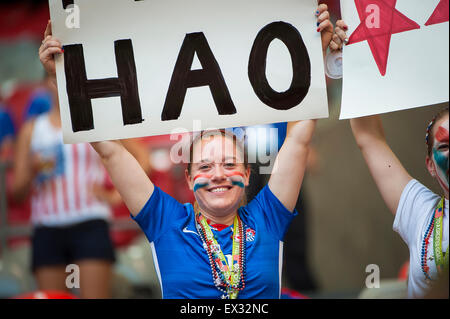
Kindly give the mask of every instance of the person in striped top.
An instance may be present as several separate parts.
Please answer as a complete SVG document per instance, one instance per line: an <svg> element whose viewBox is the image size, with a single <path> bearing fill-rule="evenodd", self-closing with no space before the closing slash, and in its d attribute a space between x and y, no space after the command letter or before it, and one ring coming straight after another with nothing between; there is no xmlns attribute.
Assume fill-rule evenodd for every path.
<svg viewBox="0 0 450 319"><path fill-rule="evenodd" d="M31 222L33 226L32 249L32 268L40 290L62 291L66 290L66 267L69 263L78 265L80 272L80 297L85 298L109 298L111 289L112 265L115 259L114 247L110 237L109 226L111 215L111 207L122 202L119 193L112 187L108 175L95 151L88 143L68 144L63 143L59 105L56 86L52 80L49 85L53 97L53 105L49 111L27 121L20 130L14 157L13 178L11 192L15 201L22 201L31 195ZM148 153L133 140L128 140L123 143L138 159L148 174Z"/></svg>
<svg viewBox="0 0 450 319"><path fill-rule="evenodd" d="M114 260L114 250L109 235L108 221L110 217L110 204L120 198L114 189L108 192L108 198L100 199L95 196L94 189L101 188L108 177L97 155L88 144L63 144L58 100L56 97L50 111L26 122L19 132L14 160L12 191L13 198L18 202L31 196L31 222L33 226L32 247L32 269L35 275L39 289L62 291L66 290L66 267L69 263L78 265L80 270L80 292L82 298L109 298L112 264ZM57 98L56 86L52 91Z"/></svg>

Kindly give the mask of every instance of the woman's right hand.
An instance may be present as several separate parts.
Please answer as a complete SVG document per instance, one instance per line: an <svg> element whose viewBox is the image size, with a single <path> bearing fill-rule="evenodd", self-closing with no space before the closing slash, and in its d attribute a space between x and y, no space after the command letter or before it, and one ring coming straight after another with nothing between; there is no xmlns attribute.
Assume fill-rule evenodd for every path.
<svg viewBox="0 0 450 319"><path fill-rule="evenodd" d="M342 49L343 45L347 43L348 41L347 35L346 32L348 28L347 24L342 20L338 20L336 23L335 32L333 36L329 46L332 51L337 51Z"/></svg>
<svg viewBox="0 0 450 319"><path fill-rule="evenodd" d="M53 37L52 34L51 21L49 20L44 34L44 38L41 45L39 49L39 57L42 64L44 68L51 78L56 78L56 69L55 65L54 54L62 54L63 52L62 45L59 40Z"/></svg>

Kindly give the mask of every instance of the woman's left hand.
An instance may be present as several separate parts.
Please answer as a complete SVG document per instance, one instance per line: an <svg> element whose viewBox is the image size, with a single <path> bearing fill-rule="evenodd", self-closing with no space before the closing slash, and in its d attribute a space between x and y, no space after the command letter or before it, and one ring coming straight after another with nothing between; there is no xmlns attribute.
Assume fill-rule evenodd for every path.
<svg viewBox="0 0 450 319"><path fill-rule="evenodd" d="M330 15L328 11L328 6L325 4L320 4L317 9L316 13L317 19L317 32L321 32L322 44L322 48L324 55L325 55L334 33L333 31L334 31L333 25L330 20Z"/></svg>
<svg viewBox="0 0 450 319"><path fill-rule="evenodd" d="M333 51L341 50L344 44L346 44L348 40L346 32L348 30L348 26L346 24L343 20L338 20L336 23L335 33L330 44L330 49Z"/></svg>

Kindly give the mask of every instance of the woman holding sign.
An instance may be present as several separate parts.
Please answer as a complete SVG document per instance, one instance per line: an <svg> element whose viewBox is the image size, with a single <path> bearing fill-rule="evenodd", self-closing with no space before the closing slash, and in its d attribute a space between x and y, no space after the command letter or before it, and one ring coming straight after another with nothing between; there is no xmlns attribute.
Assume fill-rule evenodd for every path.
<svg viewBox="0 0 450 319"><path fill-rule="evenodd" d="M410 255L410 266L408 286L408 294L410 298L420 298L425 296L433 281L437 280L446 271L448 276L449 257L448 250L449 223L448 222L449 206L449 108L439 112L429 124L426 131L426 145L427 149L426 164L428 171L441 187L443 196L436 194L410 176L388 145L385 138L380 116L373 116L354 119L350 121L354 136L380 192L388 207L395 216L394 230L398 232L409 247ZM340 49L346 40L345 31L347 27L343 21L338 21L335 34L330 45L332 49Z"/></svg>
<svg viewBox="0 0 450 319"><path fill-rule="evenodd" d="M186 180L196 199L195 205L179 203L152 183L131 154L118 142L109 141L92 143L93 148L97 151L134 219L142 228L151 244L155 264L161 284L163 298L207 299L228 298L256 298L275 299L280 297L281 283L282 240L291 221L297 213L295 207L304 175L309 146L315 126L314 120L289 123L286 140L277 157L269 183L249 204L245 206L245 188L249 185L250 170L244 147L235 135L225 130L203 132L192 141L190 147L190 162L185 173ZM61 53L61 44L49 35L44 43L44 49L41 59L48 72L54 76L55 72L52 54ZM326 5L321 5L316 13L318 20L318 32L322 32L323 47L325 52L333 33Z"/></svg>

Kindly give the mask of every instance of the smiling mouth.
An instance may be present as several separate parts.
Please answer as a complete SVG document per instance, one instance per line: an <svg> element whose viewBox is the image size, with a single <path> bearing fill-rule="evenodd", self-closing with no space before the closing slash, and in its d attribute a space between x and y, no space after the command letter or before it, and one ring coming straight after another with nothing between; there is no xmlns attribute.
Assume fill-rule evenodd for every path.
<svg viewBox="0 0 450 319"><path fill-rule="evenodd" d="M231 186L215 186L217 187L213 187L209 189L208 188L208 192L213 193L223 193L231 189L233 187Z"/></svg>

